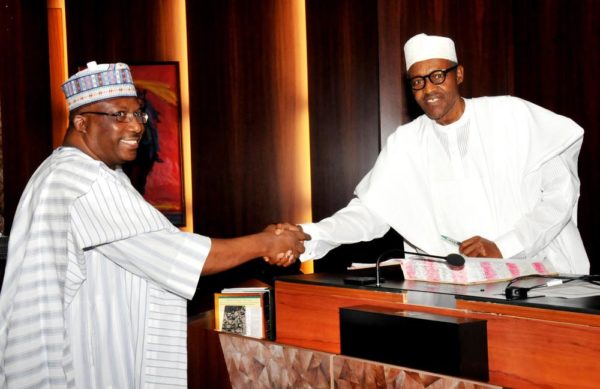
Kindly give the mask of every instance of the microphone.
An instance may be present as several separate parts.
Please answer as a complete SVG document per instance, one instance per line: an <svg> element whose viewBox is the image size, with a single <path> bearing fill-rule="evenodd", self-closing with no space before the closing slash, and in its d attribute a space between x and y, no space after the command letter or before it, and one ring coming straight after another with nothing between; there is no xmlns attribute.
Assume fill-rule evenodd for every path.
<svg viewBox="0 0 600 389"><path fill-rule="evenodd" d="M407 254L411 254L420 256L424 257L428 257L444 259L449 265L459 267L464 265L465 264L465 260L463 256L459 254L455 253L452 253L446 256L439 256L435 255L418 253L414 252L404 252Z"/></svg>
<svg viewBox="0 0 600 389"><path fill-rule="evenodd" d="M379 256L376 262L376 285L377 287L381 286L380 279L380 269L379 262L384 258L388 259L394 256L400 256L404 257L404 254L411 254L420 256L425 257L444 259L447 264L458 267L465 265L465 260L463 256L459 254L453 253L446 256L442 256L412 252L405 251L400 249L392 249L384 252Z"/></svg>

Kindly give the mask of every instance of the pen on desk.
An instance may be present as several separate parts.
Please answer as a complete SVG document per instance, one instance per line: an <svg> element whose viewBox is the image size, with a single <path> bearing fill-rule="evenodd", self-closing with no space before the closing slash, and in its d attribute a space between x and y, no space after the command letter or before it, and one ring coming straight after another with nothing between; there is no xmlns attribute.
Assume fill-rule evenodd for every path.
<svg viewBox="0 0 600 389"><path fill-rule="evenodd" d="M457 246L460 246L462 242L456 240L451 238L444 235L441 235L441 238Z"/></svg>

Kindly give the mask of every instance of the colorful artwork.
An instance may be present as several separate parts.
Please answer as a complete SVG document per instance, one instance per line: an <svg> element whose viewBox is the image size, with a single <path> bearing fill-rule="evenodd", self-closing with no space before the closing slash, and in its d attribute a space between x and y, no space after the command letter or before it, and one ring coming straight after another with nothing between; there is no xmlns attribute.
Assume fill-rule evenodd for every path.
<svg viewBox="0 0 600 389"><path fill-rule="evenodd" d="M177 62L161 62L148 64L130 64L131 70L138 93L143 102L143 109L148 113L149 117L144 136L139 148L137 157L135 161L124 166L125 171L131 179L132 183L144 197L148 201L163 213L175 225L181 226L185 224L185 210L183 180L183 167L181 141L181 110L179 88L179 70Z"/></svg>

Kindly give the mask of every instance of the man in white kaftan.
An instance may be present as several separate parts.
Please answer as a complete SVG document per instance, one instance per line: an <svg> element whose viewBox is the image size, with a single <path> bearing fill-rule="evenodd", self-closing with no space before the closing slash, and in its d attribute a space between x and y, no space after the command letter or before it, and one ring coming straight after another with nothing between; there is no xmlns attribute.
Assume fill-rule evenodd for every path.
<svg viewBox="0 0 600 389"><path fill-rule="evenodd" d="M404 237L406 250L446 256L458 248L442 238L448 236L462 242L460 250L469 256L547 259L558 272L581 274L589 273L589 262L576 224L579 193L577 162L584 131L573 121L524 100L509 96L466 99L459 96L457 86L462 82L463 70L457 63L453 42L447 38L419 34L408 41L404 48L414 97L426 113L396 130L388 139L373 168L357 186L354 199L346 207L320 222L301 226L312 238L300 260L321 258L331 249L341 244L370 240L384 235L391 226Z"/></svg>
<svg viewBox="0 0 600 389"><path fill-rule="evenodd" d="M187 316L186 301L194 295L200 275L216 273L261 256L277 258L272 264L285 265L303 250L301 242L307 235L274 234L275 227L260 233L232 239L214 239L180 231L136 191L120 167L122 163L134 160L147 117L140 107L128 66L124 64L89 64L87 69L75 75L63 86L71 112L69 128L63 145L44 161L31 178L19 202L10 236L7 265L0 300L0 388L187 388Z"/></svg>

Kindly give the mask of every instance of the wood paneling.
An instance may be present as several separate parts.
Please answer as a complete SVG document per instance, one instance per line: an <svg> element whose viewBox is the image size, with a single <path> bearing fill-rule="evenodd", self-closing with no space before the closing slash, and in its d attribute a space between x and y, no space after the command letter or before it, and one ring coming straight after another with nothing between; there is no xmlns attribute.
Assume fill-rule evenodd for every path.
<svg viewBox="0 0 600 389"><path fill-rule="evenodd" d="M522 388L597 388L600 373L597 368L597 362L600 355L600 329L597 315L563 312L498 304L477 303L457 301L456 308L429 306L404 303L399 292L397 301L392 300L394 293L369 290L357 290L339 287L278 281L276 287L277 342L334 353L340 353L339 316L339 307L367 304L418 312L425 312L456 317L466 317L486 320L487 324L490 383L507 387ZM400 334L397 336L417 336L425 334Z"/></svg>
<svg viewBox="0 0 600 389"><path fill-rule="evenodd" d="M495 308L493 304L468 304L464 305L457 303L457 308L469 306L468 317L487 320L489 369L490 373L490 382L507 387L520 388L597 388L600 375L597 367L600 347L600 329L597 315L557 312L549 310L524 309L520 307L508 308L499 304L500 309ZM568 322L572 317L574 322Z"/></svg>
<svg viewBox="0 0 600 389"><path fill-rule="evenodd" d="M594 315L583 313L567 311L559 311L521 306L500 304L467 300L457 300L456 305L457 309L463 309L472 311L514 316L517 317L534 319L565 323L585 325L592 325L600 328L600 315Z"/></svg>
<svg viewBox="0 0 600 389"><path fill-rule="evenodd" d="M17 0L3 0L0 5L0 99L3 141L5 208L5 233L9 234L16 208L22 192L28 180L38 166L50 153L52 149L50 103L48 48L48 28L45 0L34 0L25 2Z"/></svg>
<svg viewBox="0 0 600 389"><path fill-rule="evenodd" d="M305 173L298 164L308 164L309 155L300 153L303 138L302 118L307 116L306 84L306 65L298 62L306 55L298 43L299 24L297 2L272 0L248 1L201 0L187 3L191 141L195 232L214 237L229 237L256 232L270 223L284 220L298 222L303 209L309 208L310 198L307 194ZM298 264L285 269L266 265L263 261L254 261L221 274L202 278L194 303L197 308L212 306L211 292L254 278L270 283L275 275L299 273Z"/></svg>
<svg viewBox="0 0 600 389"><path fill-rule="evenodd" d="M377 2L358 0L306 0L309 91L312 194L313 220L318 221L346 205L350 200L357 184L374 163L379 151L379 99L377 23Z"/></svg>
<svg viewBox="0 0 600 389"><path fill-rule="evenodd" d="M306 6L309 88L312 200L313 220L318 221L345 206L352 198L355 187L374 164L380 149L380 104L386 104L386 108L381 109L382 119L388 123L395 120L385 110L397 102L388 95L397 93L392 84L400 73L381 79L379 71L378 32L378 5L376 1L353 0L336 0L332 1L306 0ZM391 231L383 238L369 242L344 245L328 253L326 257L314 263L315 272L342 271L353 261L374 262L379 254L387 249L402 247L402 239L395 231ZM384 91L388 94L380 97L380 84L390 82L389 87Z"/></svg>
<svg viewBox="0 0 600 389"><path fill-rule="evenodd" d="M278 342L308 348L329 352L340 353L340 343L339 308L365 304L376 304L383 307L398 308L403 305L405 298L404 294L335 287L298 284L276 281L275 287L276 315L276 338ZM306 317L309 311L310 318Z"/></svg>
<svg viewBox="0 0 600 389"><path fill-rule="evenodd" d="M65 4L67 23L67 34L69 74L74 74L80 67L93 60L99 63L118 62L132 63L137 62L167 60L161 57L161 33L160 0L134 0L130 1L112 0L91 1L65 0Z"/></svg>
<svg viewBox="0 0 600 389"><path fill-rule="evenodd" d="M193 389L207 388L216 389L230 389L232 388L218 332L211 329L214 327L214 317L200 316L189 320L188 327L188 388Z"/></svg>
<svg viewBox="0 0 600 389"><path fill-rule="evenodd" d="M304 196L302 172L298 167L299 133L299 118L306 115L307 105L305 87L303 92L298 75L305 66L297 63L302 54L296 45L297 33L294 2L283 2L272 0L255 2L219 1L196 1L187 3L190 71L191 133L192 162L194 167L194 218L198 232L212 236L228 237L257 231L269 223L285 220L299 222L299 210L311 201ZM307 161L309 155L302 155L299 161Z"/></svg>
<svg viewBox="0 0 600 389"><path fill-rule="evenodd" d="M591 274L600 273L600 241L597 237L597 233L600 229L600 209L597 200L600 196L600 132L600 117L597 112L597 107L600 100L600 84L597 75L600 64L600 35L597 30L600 23L600 2L592 0L573 2L562 0L535 1L515 2L514 42L515 60L515 94L551 110L571 118L584 128L585 134L579 161L579 174L581 182L581 195L579 205L579 228L592 265Z"/></svg>

